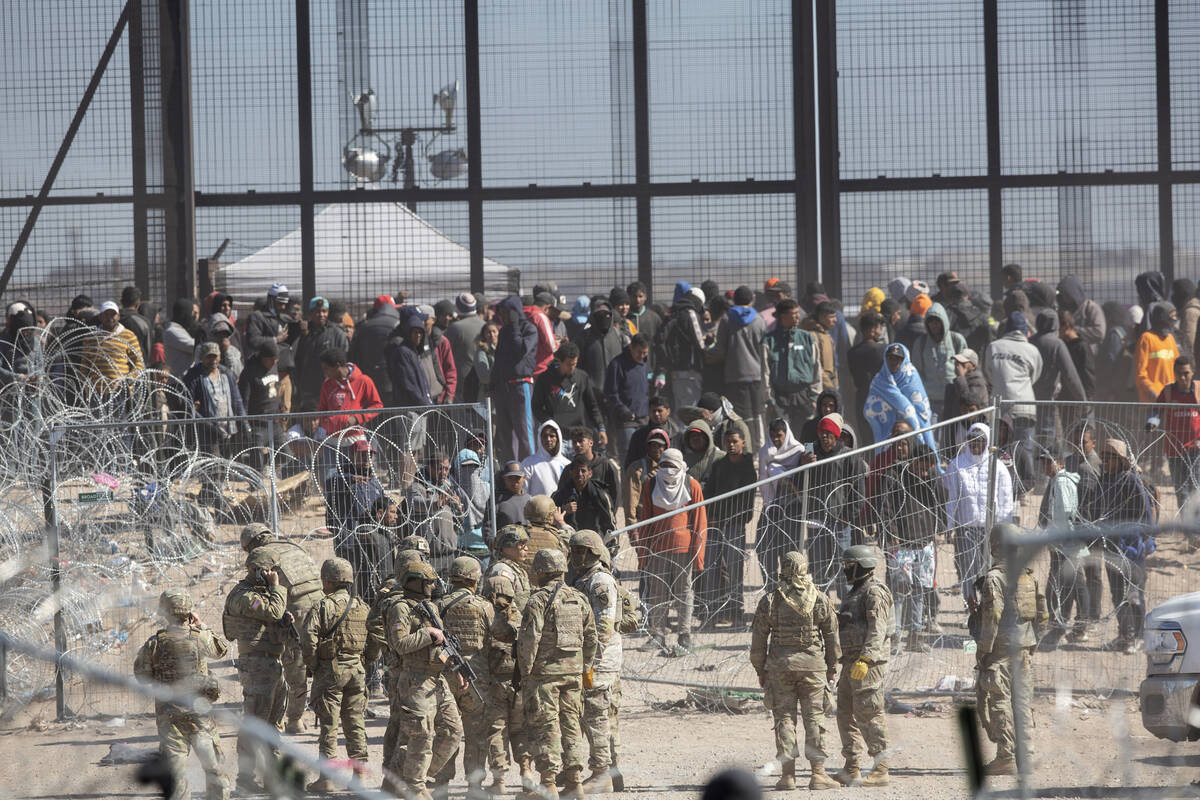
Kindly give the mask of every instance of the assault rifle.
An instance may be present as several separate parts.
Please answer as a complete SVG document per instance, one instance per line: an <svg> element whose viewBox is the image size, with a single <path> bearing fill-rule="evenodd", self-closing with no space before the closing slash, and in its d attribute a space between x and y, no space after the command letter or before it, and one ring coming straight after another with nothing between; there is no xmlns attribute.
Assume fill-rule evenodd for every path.
<svg viewBox="0 0 1200 800"><path fill-rule="evenodd" d="M485 702L476 684L478 676L461 651L458 637L454 634L447 632L436 608L430 600L423 600L418 604L417 609L428 621L430 626L440 631L445 639L441 647L447 663L452 671L457 673L467 684L481 702Z"/></svg>

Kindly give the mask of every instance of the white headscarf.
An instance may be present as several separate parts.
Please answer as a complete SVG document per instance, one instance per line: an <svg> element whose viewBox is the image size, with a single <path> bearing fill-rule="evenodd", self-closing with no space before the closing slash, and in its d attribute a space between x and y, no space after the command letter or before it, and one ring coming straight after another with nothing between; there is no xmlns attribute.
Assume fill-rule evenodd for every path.
<svg viewBox="0 0 1200 800"><path fill-rule="evenodd" d="M659 464L651 497L653 504L664 511L677 511L692 502L685 460L680 450L668 447L664 452Z"/></svg>
<svg viewBox="0 0 1200 800"><path fill-rule="evenodd" d="M956 461L960 467L975 466L986 461L988 457L988 448L990 444L990 429L986 423L977 422L971 425L968 429L964 442L961 446ZM970 440L981 436L985 442L984 452L978 456L970 450Z"/></svg>

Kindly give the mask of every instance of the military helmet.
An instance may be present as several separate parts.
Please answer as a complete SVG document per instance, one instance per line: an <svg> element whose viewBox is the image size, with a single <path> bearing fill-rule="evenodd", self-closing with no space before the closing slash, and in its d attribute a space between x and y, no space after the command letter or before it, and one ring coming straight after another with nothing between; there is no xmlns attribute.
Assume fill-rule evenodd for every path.
<svg viewBox="0 0 1200 800"><path fill-rule="evenodd" d="M781 560L779 569L781 578L787 580L808 574L808 561L804 554L797 551L786 552Z"/></svg>
<svg viewBox="0 0 1200 800"><path fill-rule="evenodd" d="M869 571L873 570L877 567L878 559L876 553L870 546L864 545L854 545L847 549L843 554L843 558L844 562L857 564L861 569Z"/></svg>
<svg viewBox="0 0 1200 800"><path fill-rule="evenodd" d="M1002 522L994 525L989 533L989 543L993 564L999 564L1003 555L1003 547L1006 540L1014 539L1020 535L1020 529L1017 525L1007 522Z"/></svg>
<svg viewBox="0 0 1200 800"><path fill-rule="evenodd" d="M159 605L161 612L167 615L184 616L192 612L194 608L194 602L188 593L182 589L169 589L161 593L159 600Z"/></svg>
<svg viewBox="0 0 1200 800"><path fill-rule="evenodd" d="M275 568L278 564L277 557L267 549L259 547L251 551L247 556L245 560L245 566L248 571L257 570L266 570Z"/></svg>
<svg viewBox="0 0 1200 800"><path fill-rule="evenodd" d="M320 574L322 580L332 583L348 584L353 582L353 568L349 561L345 559L334 557L324 561L321 567Z"/></svg>
<svg viewBox="0 0 1200 800"><path fill-rule="evenodd" d="M424 561L418 562L410 562L401 578L401 583L405 585L413 578L418 578L425 582L436 582L438 577L432 566Z"/></svg>
<svg viewBox="0 0 1200 800"><path fill-rule="evenodd" d="M451 580L463 580L475 582L479 581L482 576L482 570L480 562L476 558L469 556L460 556L452 562L449 572L449 576Z"/></svg>
<svg viewBox="0 0 1200 800"><path fill-rule="evenodd" d="M400 543L403 549L415 550L421 553L425 556L429 556L430 552L430 546L428 540L421 536L415 534L404 538Z"/></svg>
<svg viewBox="0 0 1200 800"><path fill-rule="evenodd" d="M267 524L255 522L247 525L242 528L240 536L241 547L244 551L249 552L259 546L273 539L274 535L272 529Z"/></svg>
<svg viewBox="0 0 1200 800"><path fill-rule="evenodd" d="M533 571L538 574L566 573L567 569L566 558L559 549L547 548L537 551L533 561Z"/></svg>
<svg viewBox="0 0 1200 800"><path fill-rule="evenodd" d="M525 507L525 516L530 523L543 525L547 525L553 522L555 512L557 508L552 498L546 495L537 495L528 501Z"/></svg>
<svg viewBox="0 0 1200 800"><path fill-rule="evenodd" d="M597 556L602 556L606 549L602 539L596 531L586 530L580 530L573 534L570 539L570 546L572 549L577 547L585 549Z"/></svg>
<svg viewBox="0 0 1200 800"><path fill-rule="evenodd" d="M502 550L507 547L518 545L529 541L529 537L527 532L524 527L515 524L511 524L503 527L498 534L496 542L497 547Z"/></svg>

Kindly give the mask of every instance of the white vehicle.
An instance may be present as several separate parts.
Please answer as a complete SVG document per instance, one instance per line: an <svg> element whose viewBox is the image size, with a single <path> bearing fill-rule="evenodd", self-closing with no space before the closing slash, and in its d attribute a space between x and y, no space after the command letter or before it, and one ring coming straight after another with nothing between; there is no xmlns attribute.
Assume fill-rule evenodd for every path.
<svg viewBox="0 0 1200 800"><path fill-rule="evenodd" d="M1193 714L1200 714L1197 705L1200 701L1200 591L1173 597L1152 610L1146 617L1144 638L1147 661L1147 676L1140 686L1140 705L1144 727L1157 737L1177 741L1193 741L1200 738L1200 716L1193 718Z"/></svg>

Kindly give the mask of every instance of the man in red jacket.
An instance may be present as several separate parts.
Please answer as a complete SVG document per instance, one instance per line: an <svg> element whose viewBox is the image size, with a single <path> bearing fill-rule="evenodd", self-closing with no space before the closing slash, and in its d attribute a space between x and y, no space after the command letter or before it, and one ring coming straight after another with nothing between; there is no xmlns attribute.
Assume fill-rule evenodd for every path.
<svg viewBox="0 0 1200 800"><path fill-rule="evenodd" d="M321 363L325 378L321 386L318 412L338 412L321 418L321 423L327 435L331 436L343 429L365 425L377 415L372 413L346 413L383 408L383 404L373 381L354 364L348 361L346 351L341 349L331 349L322 354Z"/></svg>
<svg viewBox="0 0 1200 800"><path fill-rule="evenodd" d="M1157 427L1160 419L1165 433L1166 454L1178 504L1181 508L1195 488L1192 478L1192 469L1200 452L1200 402L1194 381L1195 371L1192 357L1184 355L1174 359L1174 371L1175 381L1164 386L1156 400L1161 406L1149 421L1150 427Z"/></svg>

